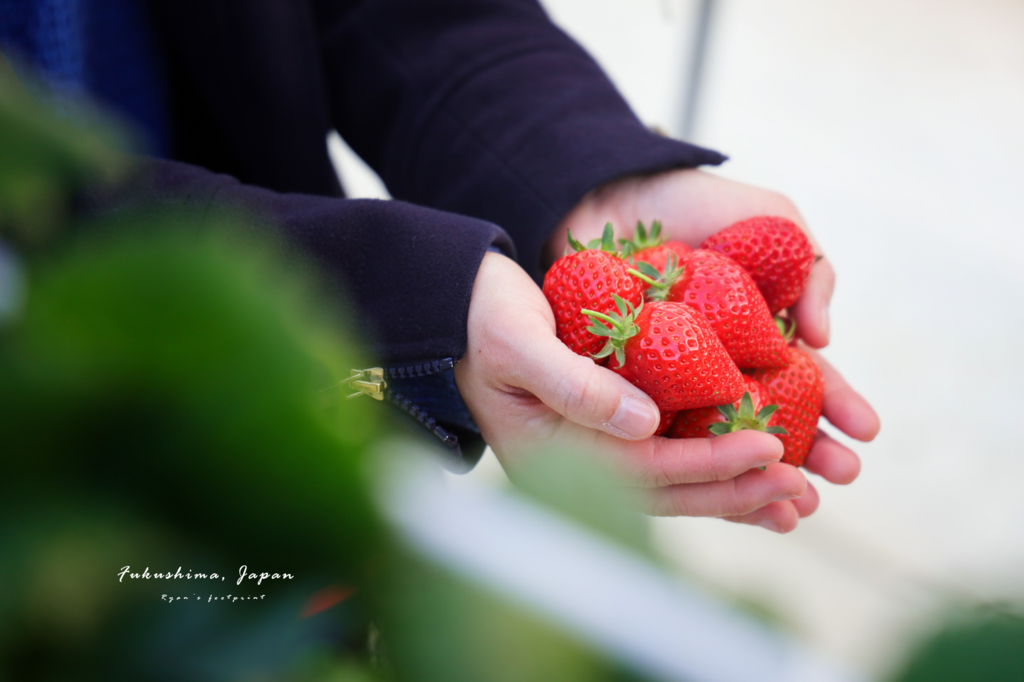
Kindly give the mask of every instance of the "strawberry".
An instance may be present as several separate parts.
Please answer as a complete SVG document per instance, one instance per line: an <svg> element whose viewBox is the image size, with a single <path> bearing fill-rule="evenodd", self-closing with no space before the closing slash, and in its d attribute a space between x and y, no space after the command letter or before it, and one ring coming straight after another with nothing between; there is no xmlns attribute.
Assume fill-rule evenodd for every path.
<svg viewBox="0 0 1024 682"><path fill-rule="evenodd" d="M773 314L794 304L802 294L815 258L812 247L805 233L793 222L781 217L759 216L735 223L705 240L699 248L718 252L735 260L750 274Z"/></svg>
<svg viewBox="0 0 1024 682"><path fill-rule="evenodd" d="M674 259L678 262L695 249L681 242L671 241L658 246L639 252L634 255L634 261L641 262L645 262L649 264L659 271L664 271L667 265Z"/></svg>
<svg viewBox="0 0 1024 682"><path fill-rule="evenodd" d="M602 347L603 341L586 330L591 321L579 311L584 308L604 313L616 310L612 295L617 295L636 306L642 302L644 284L629 274L630 265L615 251L611 222L605 226L601 249L587 249L569 234L569 243L577 252L564 256L554 263L545 275L543 291L555 315L557 337L572 350L581 355L595 356Z"/></svg>
<svg viewBox="0 0 1024 682"><path fill-rule="evenodd" d="M655 436L666 436L673 424L678 413L678 411L672 410L673 411L660 410L660 419L659 426L653 434Z"/></svg>
<svg viewBox="0 0 1024 682"><path fill-rule="evenodd" d="M774 417L775 424L784 427L790 434L780 437L785 447L785 451L782 461L795 466L802 465L813 444L823 401L824 383L822 374L817 365L808 354L796 347L788 347L789 365L783 368L759 369L752 372L751 376L762 384L768 401L780 406Z"/></svg>
<svg viewBox="0 0 1024 682"><path fill-rule="evenodd" d="M715 333L704 318L686 305L670 302L654 302L635 306L615 296L618 314L583 310L584 314L596 319L588 330L597 337L607 337L607 342L597 357L616 355L609 367L641 389L651 397L662 411L672 411L725 403L739 399L744 390L743 376L729 357Z"/></svg>
<svg viewBox="0 0 1024 682"><path fill-rule="evenodd" d="M659 272L664 271L673 253L677 261L681 259L694 250L690 245L676 241L664 241L661 237L661 223L653 220L649 234L642 222L638 223L632 240L619 239L624 253L631 256L635 262L646 262Z"/></svg>
<svg viewBox="0 0 1024 682"><path fill-rule="evenodd" d="M699 249L692 252L684 260L681 267L673 268L671 261L659 278L653 279L651 270L640 264L640 270L630 270L633 275L652 286L647 292L648 299L682 302L701 312L711 324L733 361L741 368L782 367L787 363L786 344L766 304L749 275L740 265L717 252Z"/></svg>
<svg viewBox="0 0 1024 682"><path fill-rule="evenodd" d="M740 430L757 430L777 434L786 434L785 429L777 426L768 426L773 414L777 409L778 405L768 405L765 396L765 391L761 384L749 376L745 376L746 391L740 401L730 404L680 411L669 432L670 438L704 438Z"/></svg>

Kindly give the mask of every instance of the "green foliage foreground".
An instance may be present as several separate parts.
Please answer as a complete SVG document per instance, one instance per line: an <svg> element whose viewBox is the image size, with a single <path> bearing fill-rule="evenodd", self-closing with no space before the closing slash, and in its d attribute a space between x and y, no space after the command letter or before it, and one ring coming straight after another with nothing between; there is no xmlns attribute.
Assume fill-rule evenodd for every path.
<svg viewBox="0 0 1024 682"><path fill-rule="evenodd" d="M28 262L27 304L0 337L0 428L5 474L0 480L0 555L6 579L0 586L0 632L15 633L18 648L96 653L127 621L126 611L157 601L161 592L192 594L193 588L176 580L165 587L118 583L115 571L125 565L170 571L194 556L182 570L220 571L232 587L240 565L351 583L382 533L363 478L362 455L377 429L373 411L362 401L343 402L336 384L359 360L325 308L319 318L301 287L258 248L215 232L204 238L185 237L174 219L144 225L144 237L98 230ZM69 596L90 602L84 610L61 602Z"/></svg>
<svg viewBox="0 0 1024 682"><path fill-rule="evenodd" d="M0 309L0 680L184 680L228 682L247 680L430 680L623 679L623 673L575 639L513 605L440 569L394 541L372 500L367 453L392 429L380 404L344 398L348 370L376 364L358 354L343 303L322 296L306 265L287 255L287 248L236 219L204 220L188 215L121 214L115 222L76 223L71 198L81 187L110 181L130 171L130 162L117 151L116 125L56 114L27 95L0 60L0 245L18 264L15 278L10 257L0 260L0 289L16 280L21 294ZM354 595L326 611L309 615L310 598L325 588ZM555 499L550 489L576 474L537 471L538 496ZM293 575L290 579L235 585L241 565L253 571ZM178 570L207 578L131 578L131 573L167 574ZM608 509L589 519L583 503L569 512L594 525Z"/></svg>

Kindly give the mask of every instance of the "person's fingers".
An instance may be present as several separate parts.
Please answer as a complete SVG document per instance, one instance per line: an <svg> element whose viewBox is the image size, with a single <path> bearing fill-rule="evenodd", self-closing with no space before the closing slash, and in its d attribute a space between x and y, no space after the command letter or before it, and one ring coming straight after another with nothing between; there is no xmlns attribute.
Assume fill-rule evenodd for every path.
<svg viewBox="0 0 1024 682"><path fill-rule="evenodd" d="M820 504L820 497L816 489L811 482L808 481L806 490L802 496L793 500L792 503L798 514L802 518L809 516L815 512Z"/></svg>
<svg viewBox="0 0 1024 682"><path fill-rule="evenodd" d="M808 517L815 512L820 502L820 497L812 484L808 481L805 493L798 498L787 501L774 502L747 514L725 518L727 521L763 527L774 532L787 533L795 529L800 518Z"/></svg>
<svg viewBox="0 0 1024 682"><path fill-rule="evenodd" d="M824 478L834 484L845 485L853 482L860 473L861 465L859 457L851 450L835 440L819 429L810 452L805 460L804 465L807 470Z"/></svg>
<svg viewBox="0 0 1024 682"><path fill-rule="evenodd" d="M747 514L723 517L726 521L748 525L759 526L776 533L789 533L797 527L800 515L794 505L794 501L778 501L767 505Z"/></svg>
<svg viewBox="0 0 1024 682"><path fill-rule="evenodd" d="M533 397L572 422L625 439L642 439L651 436L658 426L660 415L655 403L640 390L618 375L573 352L555 336L553 315L542 293L521 268L507 258L488 253L481 264L470 305L469 346L466 356L456 367L456 380L463 395L470 394L474 417L498 424L504 421L501 415L487 415L483 405L505 397L496 393L526 397L519 403L527 403ZM508 400L510 406L516 406L516 400Z"/></svg>
<svg viewBox="0 0 1024 682"><path fill-rule="evenodd" d="M801 297L790 310L797 325L797 333L810 347L821 348L828 344L830 333L829 306L835 283L835 273L827 258L822 258L813 265L804 291Z"/></svg>
<svg viewBox="0 0 1024 682"><path fill-rule="evenodd" d="M642 500L646 513L657 516L707 516L722 517L748 514L774 502L796 499L805 493L807 482L803 475L794 467L784 464L772 464L763 471L755 469L727 481L687 484L642 490Z"/></svg>
<svg viewBox="0 0 1024 682"><path fill-rule="evenodd" d="M599 430L622 439L633 440L646 439L654 433L660 421L660 413L655 403L639 389L615 373L570 350L553 335L540 334L533 339L530 345L520 348L520 356L511 370L509 380L516 386L530 392L555 411L576 424Z"/></svg>
<svg viewBox="0 0 1024 682"><path fill-rule="evenodd" d="M626 476L638 486L653 488L679 484L728 481L747 471L779 462L783 454L782 443L772 435L746 430L710 438L674 439L656 437L636 442L612 442L608 439L598 442L597 446L609 449Z"/></svg>
<svg viewBox="0 0 1024 682"><path fill-rule="evenodd" d="M770 434L749 430L726 434L712 438L676 439L653 437L637 441L625 440L562 420L549 423L534 419L529 422L518 420L521 425L517 433L519 445L533 451L541 444L553 440L606 457L621 473L626 484L641 488L657 488L681 484L728 481L746 472L780 462L784 449L781 441ZM512 404L505 411L516 409Z"/></svg>
<svg viewBox="0 0 1024 682"><path fill-rule="evenodd" d="M822 409L822 413L832 424L851 437L864 442L872 440L880 431L880 422L878 416L868 402L854 390L848 384L839 373L818 352L805 348L822 370L825 387Z"/></svg>

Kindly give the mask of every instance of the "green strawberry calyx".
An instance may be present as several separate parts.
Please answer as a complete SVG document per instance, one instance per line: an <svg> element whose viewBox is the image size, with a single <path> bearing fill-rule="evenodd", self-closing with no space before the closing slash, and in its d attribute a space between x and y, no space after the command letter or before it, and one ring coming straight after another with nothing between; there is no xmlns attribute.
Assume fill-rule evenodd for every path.
<svg viewBox="0 0 1024 682"><path fill-rule="evenodd" d="M636 268L628 270L630 274L648 284L649 288L645 292L645 296L648 300L657 301L666 301L671 288L682 276L685 271L685 266L679 265L677 257L674 253L669 256L664 272L660 272L648 262L640 261L636 263Z"/></svg>
<svg viewBox="0 0 1024 682"><path fill-rule="evenodd" d="M614 229L612 223L608 222L604 227L603 233L601 238L592 240L585 245L576 239L571 235L571 231L567 231L567 240L570 247L576 252L581 252L587 250L599 250L620 257L625 257L616 246L614 236ZM567 248L566 252L567 256L570 252Z"/></svg>
<svg viewBox="0 0 1024 682"><path fill-rule="evenodd" d="M660 221L654 220L651 225L649 234L642 221L638 221L634 234L632 239L621 238L618 240L623 254L628 256L640 251L661 245L664 241L661 235L662 225Z"/></svg>
<svg viewBox="0 0 1024 682"><path fill-rule="evenodd" d="M619 313L611 312L607 314L587 309L581 309L581 313L595 319L587 329L592 334L609 338L607 344L597 353L591 355L595 360L614 354L620 368L625 365L625 359L624 346L629 339L639 333L639 327L635 322L643 307L643 300L635 307L616 294L612 295Z"/></svg>
<svg viewBox="0 0 1024 682"><path fill-rule="evenodd" d="M777 328L787 344L794 338L797 326L795 320L790 318L786 318L776 315L774 319Z"/></svg>
<svg viewBox="0 0 1024 682"><path fill-rule="evenodd" d="M713 435L721 435L742 430L755 430L780 435L790 435L784 427L776 426L768 426L772 416L779 406L773 404L764 407L755 414L751 395L748 390L741 399L739 411L731 404L718 406L718 410L727 421L717 422L708 426Z"/></svg>

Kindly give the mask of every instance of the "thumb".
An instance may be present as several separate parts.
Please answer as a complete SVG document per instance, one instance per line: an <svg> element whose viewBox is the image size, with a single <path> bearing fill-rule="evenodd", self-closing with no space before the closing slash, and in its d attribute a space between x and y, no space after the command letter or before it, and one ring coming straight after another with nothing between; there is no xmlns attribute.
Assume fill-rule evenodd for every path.
<svg viewBox="0 0 1024 682"><path fill-rule="evenodd" d="M571 421L586 427L599 430L623 439L638 440L651 436L659 425L660 416L656 403L639 389L617 374L572 351L554 336L546 336L531 346L528 358L523 358L518 367L525 368L519 378L521 387L534 395L549 407Z"/></svg>

